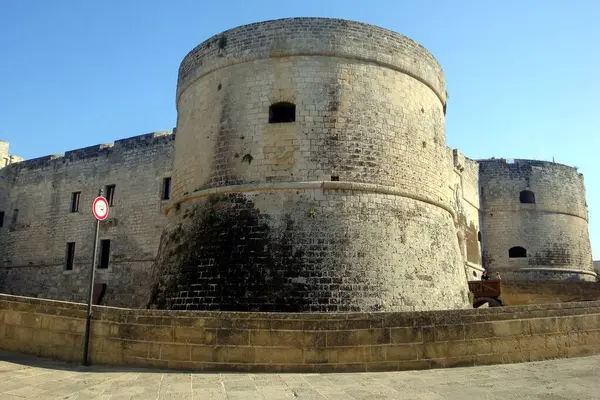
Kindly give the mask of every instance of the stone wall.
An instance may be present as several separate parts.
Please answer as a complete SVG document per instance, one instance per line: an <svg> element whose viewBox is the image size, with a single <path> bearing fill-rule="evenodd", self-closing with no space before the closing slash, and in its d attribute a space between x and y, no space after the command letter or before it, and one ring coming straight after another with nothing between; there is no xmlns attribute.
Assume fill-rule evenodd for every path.
<svg viewBox="0 0 600 400"><path fill-rule="evenodd" d="M342 311L453 309L469 307L466 282L452 206L453 192L448 190L444 119L445 93L442 69L426 50L399 34L356 22L316 18L278 20L239 27L209 39L186 56L180 67L177 101L178 111L173 193L174 207L155 273L160 280L156 288L156 306L174 309L205 309L270 311ZM282 102L294 104L293 121L269 124L270 106Z"/></svg>
<svg viewBox="0 0 600 400"><path fill-rule="evenodd" d="M459 150L447 148L447 158L448 188L451 194L452 207L456 214L455 221L461 255L465 265L467 280L478 280L483 271L482 260L482 234L480 230L480 211L479 180L479 167L478 163L462 155Z"/></svg>
<svg viewBox="0 0 600 400"><path fill-rule="evenodd" d="M284 372L331 372L405 370L532 361L561 357L600 354L600 301L583 303L572 303L439 312L391 313L310 314L151 311L94 307L90 360L94 364L129 365L194 370ZM0 349L75 361L81 360L86 305L0 295Z"/></svg>
<svg viewBox="0 0 600 400"><path fill-rule="evenodd" d="M593 301L600 300L600 283L587 281L513 281L501 280L501 296L502 304L506 306L536 304L544 304L570 302Z"/></svg>
<svg viewBox="0 0 600 400"><path fill-rule="evenodd" d="M484 244L484 263L491 271L500 270L504 278L517 279L597 280L593 269L583 176L574 168L550 162L527 160L515 160L511 162L501 159L479 160ZM526 249L526 257L518 258L509 258L509 248L520 247ZM521 203L520 198L521 191L531 191L534 196L534 203Z"/></svg>
<svg viewBox="0 0 600 400"><path fill-rule="evenodd" d="M92 201L98 195L98 189L115 184L114 201L106 221L101 222L99 240L110 240L109 264L107 269L98 268L96 282L107 283L107 291L104 304L135 307L145 306L147 290L143 285L147 282L151 264L155 258L161 234L165 224L164 208L167 202L162 200L163 178L171 176L173 153L173 135L167 132L139 136L117 141L113 144L95 146L67 152L63 155L43 157L10 165L0 170L0 210L5 212L4 225L0 229L0 290L7 293L65 300L82 301L87 296L95 223L91 210ZM75 242L74 261L71 271L66 269L67 242ZM71 212L72 192L80 192L78 212Z"/></svg>

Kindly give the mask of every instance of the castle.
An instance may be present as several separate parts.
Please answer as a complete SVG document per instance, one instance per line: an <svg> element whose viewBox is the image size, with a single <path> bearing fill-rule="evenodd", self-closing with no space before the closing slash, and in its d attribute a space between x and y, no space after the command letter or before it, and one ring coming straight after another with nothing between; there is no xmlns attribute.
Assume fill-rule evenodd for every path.
<svg viewBox="0 0 600 400"><path fill-rule="evenodd" d="M214 36L193 49L181 63L176 93L177 125L173 132L159 132L27 161L8 154L8 143L0 142L0 292L53 299L85 301L87 293L95 222L90 205L101 187L110 204L109 218L101 223L96 281L107 284L104 304L117 306L249 311L397 311L471 308L467 282L478 279L485 267L507 279L596 280L591 253L583 176L574 168L552 162L500 159L472 160L445 145L446 92L443 71L431 53L413 41L389 30L357 22L322 18L292 18L245 25Z"/></svg>

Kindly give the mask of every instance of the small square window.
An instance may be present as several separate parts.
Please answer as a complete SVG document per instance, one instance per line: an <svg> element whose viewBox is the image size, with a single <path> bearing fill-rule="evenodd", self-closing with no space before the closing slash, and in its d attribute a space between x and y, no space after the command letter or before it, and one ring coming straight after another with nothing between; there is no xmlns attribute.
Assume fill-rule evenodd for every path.
<svg viewBox="0 0 600 400"><path fill-rule="evenodd" d="M77 212L79 211L80 195L81 192L73 192L71 198L71 212Z"/></svg>

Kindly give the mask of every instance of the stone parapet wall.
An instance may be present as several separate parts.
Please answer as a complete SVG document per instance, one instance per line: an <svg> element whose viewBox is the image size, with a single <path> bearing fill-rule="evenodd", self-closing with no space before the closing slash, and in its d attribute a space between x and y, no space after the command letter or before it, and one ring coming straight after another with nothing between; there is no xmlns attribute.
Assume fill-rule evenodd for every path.
<svg viewBox="0 0 600 400"><path fill-rule="evenodd" d="M177 99L192 82L216 70L226 68L237 64L269 58L279 58L304 55L341 57L378 64L412 76L422 81L433 90L444 104L446 100L445 81L441 67L435 58L423 47L411 39L392 31L379 27L354 21L326 18L286 18L276 20L266 21L240 26L215 35L199 45L186 55L179 68Z"/></svg>
<svg viewBox="0 0 600 400"><path fill-rule="evenodd" d="M502 302L504 306L535 304L546 304L564 302L596 301L600 300L600 283L596 282L580 281L539 281L535 280L527 281L508 281L504 278L501 282L501 294Z"/></svg>
<svg viewBox="0 0 600 400"><path fill-rule="evenodd" d="M600 301L581 303L570 303L470 310L403 313L356 313L312 314L156 311L95 307L91 343L91 362L97 364L130 365L202 370L271 371L301 371L305 372L403 370L529 361L600 353ZM4 295L0 295L0 348L67 360L81 361L86 305Z"/></svg>

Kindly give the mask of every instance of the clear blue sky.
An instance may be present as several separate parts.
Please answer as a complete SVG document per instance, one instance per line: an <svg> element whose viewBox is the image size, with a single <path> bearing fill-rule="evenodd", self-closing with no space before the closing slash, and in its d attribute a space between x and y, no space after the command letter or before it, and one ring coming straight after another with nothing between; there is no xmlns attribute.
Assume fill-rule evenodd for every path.
<svg viewBox="0 0 600 400"><path fill-rule="evenodd" d="M0 0L0 140L10 141L12 153L28 159L154 131L172 129L176 122L175 88L179 63L188 51L213 34L243 24L282 17L313 16L347 18L377 25L408 35L431 51L444 68L450 97L447 118L447 145L460 149L469 158L538 158L578 166L585 177L590 215L590 228L595 259L600 259L600 131L600 72L600 2L592 0L560 1L525 0L484 1L400 0L378 1L322 0L280 1L150 1Z"/></svg>

